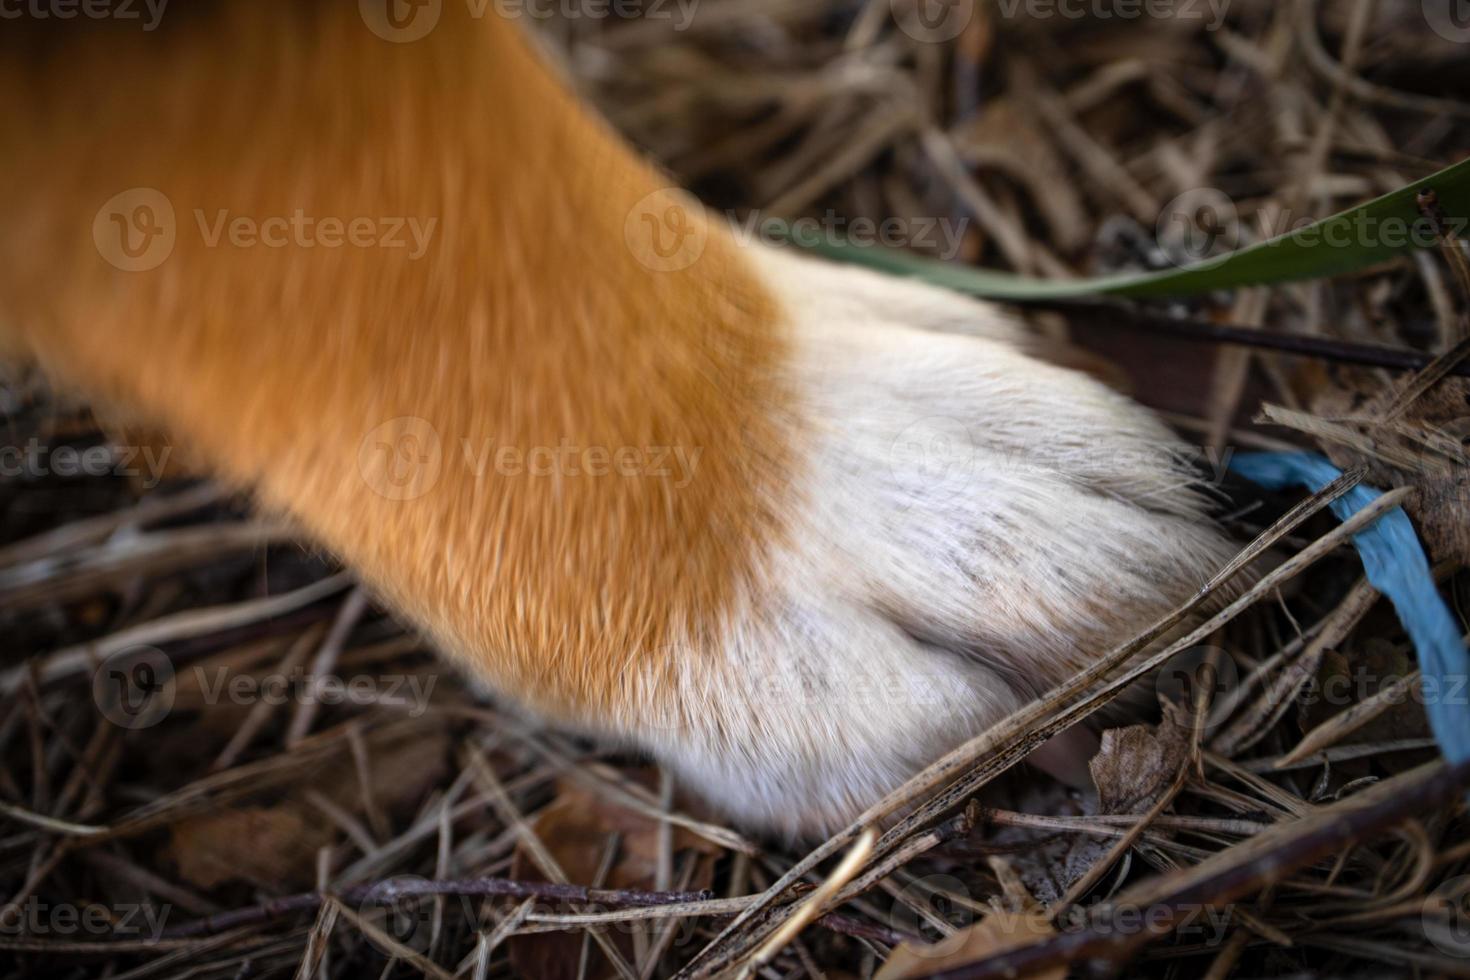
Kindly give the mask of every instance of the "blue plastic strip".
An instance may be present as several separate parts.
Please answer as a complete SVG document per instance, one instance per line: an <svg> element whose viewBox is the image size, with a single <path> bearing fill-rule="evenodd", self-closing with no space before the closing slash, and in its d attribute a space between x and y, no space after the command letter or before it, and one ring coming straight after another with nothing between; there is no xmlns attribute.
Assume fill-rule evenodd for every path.
<svg viewBox="0 0 1470 980"><path fill-rule="evenodd" d="M1390 600L1418 653L1426 710L1435 735L1446 759L1455 764L1470 758L1470 694L1466 691L1470 672L1470 657L1457 622L1437 590L1429 561L1403 508L1394 508L1352 537L1370 583ZM1342 475L1340 471L1319 454L1303 453L1245 453L1232 458L1231 469L1260 486L1277 490L1299 485L1317 491ZM1344 521L1379 497L1382 492L1360 484L1333 502L1330 508Z"/></svg>

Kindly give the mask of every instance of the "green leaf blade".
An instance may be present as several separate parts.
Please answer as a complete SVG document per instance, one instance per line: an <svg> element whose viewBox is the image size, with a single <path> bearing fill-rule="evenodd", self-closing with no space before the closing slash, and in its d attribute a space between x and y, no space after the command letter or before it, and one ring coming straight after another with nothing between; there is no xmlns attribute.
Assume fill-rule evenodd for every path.
<svg viewBox="0 0 1470 980"><path fill-rule="evenodd" d="M794 243L835 260L859 264L985 298L1016 303L1102 296L1153 298L1194 295L1228 289L1336 277L1381 264L1417 249L1436 245L1430 222L1419 212L1418 195L1432 188L1442 211L1460 232L1470 212L1470 158L1379 198L1236 252L1169 270L1077 280L1048 280L945 263L890 249L837 242Z"/></svg>

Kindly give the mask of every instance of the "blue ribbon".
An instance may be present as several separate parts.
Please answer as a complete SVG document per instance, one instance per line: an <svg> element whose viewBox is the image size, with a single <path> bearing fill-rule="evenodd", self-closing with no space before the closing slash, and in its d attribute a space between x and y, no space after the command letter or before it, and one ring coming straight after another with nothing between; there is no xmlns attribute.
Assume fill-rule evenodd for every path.
<svg viewBox="0 0 1470 980"><path fill-rule="evenodd" d="M1470 657L1456 620L1437 590L1430 564L1407 515L1397 506L1352 536L1369 582L1390 600L1417 652L1429 721L1446 759L1455 764L1470 759L1470 712L1467 708L1467 680L1470 676ZM1342 475L1328 460L1314 453L1246 453L1232 458L1231 469L1260 486L1275 490L1299 485L1317 491ZM1380 497L1381 491L1359 484L1333 502L1330 509L1344 521Z"/></svg>

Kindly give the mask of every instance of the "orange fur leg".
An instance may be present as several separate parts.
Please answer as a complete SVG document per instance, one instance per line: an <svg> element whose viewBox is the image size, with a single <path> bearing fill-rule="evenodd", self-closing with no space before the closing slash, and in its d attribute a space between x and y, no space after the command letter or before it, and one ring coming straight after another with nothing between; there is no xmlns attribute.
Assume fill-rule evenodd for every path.
<svg viewBox="0 0 1470 980"><path fill-rule="evenodd" d="M671 275L649 267L623 245L625 217L666 184L624 150L547 75L506 22L449 11L433 35L409 45L387 44L366 28L352 4L318 4L264 18L253 3L230 3L214 17L180 24L165 36L97 36L75 44L67 85L50 63L6 68L5 83L42 94L3 110L7 225L0 300L35 352L61 378L175 432L231 480L257 488L265 505L284 509L492 682L561 719L610 724L639 698L638 679L670 645L700 647L751 564L751 545L772 533L769 486L781 482L780 437L760 432L764 407L782 398L767 375L779 352L773 305L722 234L709 234L697 266ZM748 435L774 450L757 470L737 463L734 451ZM382 240L409 227L431 230L420 255ZM155 268L132 266L131 250L169 247ZM329 246L362 221L366 245ZM152 223L168 223L168 241L152 240Z"/></svg>
<svg viewBox="0 0 1470 980"><path fill-rule="evenodd" d="M348 3L259 4L222 0L149 34L88 33L67 41L66 57L15 57L0 67L6 90L38 93L0 106L0 322L58 378L177 437L223 476L283 510L488 684L552 718L648 748L739 821L800 834L831 830L955 744L974 735L1192 591L1228 550L1178 463L1172 436L1140 409L1086 376L1028 357L1025 331L990 307L919 286L755 247L746 249L631 154L546 73L510 24L446 3L437 29L411 44L383 41Z"/></svg>

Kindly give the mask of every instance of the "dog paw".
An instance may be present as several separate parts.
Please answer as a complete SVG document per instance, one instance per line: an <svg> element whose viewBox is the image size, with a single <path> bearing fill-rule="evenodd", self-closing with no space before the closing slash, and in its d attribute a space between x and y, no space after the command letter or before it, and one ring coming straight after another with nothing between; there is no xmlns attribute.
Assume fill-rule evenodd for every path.
<svg viewBox="0 0 1470 980"><path fill-rule="evenodd" d="M993 307L914 283L763 251L755 259L784 306L791 344L783 383L795 395L784 428L793 434L794 484L783 489L784 531L764 555L760 577L722 628L717 657L676 656L675 695L644 738L683 781L744 823L799 836L821 835L841 826L922 767L1063 680L1191 595L1235 551L1211 521L1176 437L1147 411L1086 375L1026 355L1026 332ZM1075 742L1055 746L1049 768L1075 777L1087 772Z"/></svg>

